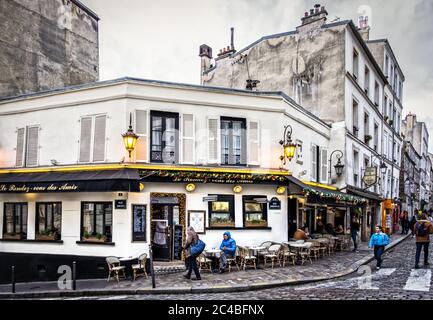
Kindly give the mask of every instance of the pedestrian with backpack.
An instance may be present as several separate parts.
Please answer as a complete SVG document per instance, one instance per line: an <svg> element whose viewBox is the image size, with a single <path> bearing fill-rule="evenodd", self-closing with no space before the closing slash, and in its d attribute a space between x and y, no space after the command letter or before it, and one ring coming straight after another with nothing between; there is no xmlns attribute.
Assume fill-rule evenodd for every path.
<svg viewBox="0 0 433 320"><path fill-rule="evenodd" d="M201 280L201 278L196 259L199 254L203 251L204 247L203 242L199 238L193 227L187 227L187 240L185 245L183 248L185 251L185 256L187 260L188 272L183 275L186 279L191 279L191 275L192 271L194 271L196 278L191 280Z"/></svg>
<svg viewBox="0 0 433 320"><path fill-rule="evenodd" d="M416 237L416 248L415 265L415 269L419 269L419 262L422 248L424 248L424 265L427 266L429 265L428 258L428 253L430 241L430 234L433 233L433 226L431 222L427 218L426 212L420 215L420 220L417 221L414 228Z"/></svg>
<svg viewBox="0 0 433 320"><path fill-rule="evenodd" d="M385 246L389 244L389 238L387 234L383 233L383 229L380 225L376 226L376 233L371 236L369 244L369 248L374 248L374 256L377 262L376 266L376 270L379 270L383 261L382 256L383 252L384 254Z"/></svg>

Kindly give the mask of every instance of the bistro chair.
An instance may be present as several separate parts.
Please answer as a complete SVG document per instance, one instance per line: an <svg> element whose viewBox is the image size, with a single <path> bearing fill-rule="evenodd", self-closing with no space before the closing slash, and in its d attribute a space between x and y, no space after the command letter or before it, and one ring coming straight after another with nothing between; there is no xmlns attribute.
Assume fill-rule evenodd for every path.
<svg viewBox="0 0 433 320"><path fill-rule="evenodd" d="M264 247L265 249L259 250L258 249L257 254L259 260L261 256L262 257L264 261L264 256L270 252L268 250L270 246L271 246L276 243L271 241L266 241L262 243L261 242L260 247Z"/></svg>
<svg viewBox="0 0 433 320"><path fill-rule="evenodd" d="M146 278L147 280L148 276L146 271L146 267L147 255L145 252L138 257L138 264L134 264L132 265L133 275L133 281L140 276L143 276L143 274Z"/></svg>
<svg viewBox="0 0 433 320"><path fill-rule="evenodd" d="M113 276L119 283L119 273L123 273L122 274L125 280L126 279L125 268L125 266L121 266L120 264L120 260L116 257L112 256L110 256L106 258L107 266L108 264L109 273L107 281L108 283L110 280L110 278L113 274Z"/></svg>
<svg viewBox="0 0 433 320"><path fill-rule="evenodd" d="M207 258L204 253L201 253L197 258L198 265L200 273L203 270L207 270L211 272L212 274L212 259Z"/></svg>
<svg viewBox="0 0 433 320"><path fill-rule="evenodd" d="M312 263L311 256L311 251L312 243L305 243L305 246L300 248L299 252L298 253L301 260L301 264L304 265L304 262L308 260Z"/></svg>
<svg viewBox="0 0 433 320"><path fill-rule="evenodd" d="M239 265L237 261L239 256L239 250L237 246L235 254L233 258L232 257L228 257L227 259L227 263L229 271L230 272L233 264L234 264L239 272L240 268Z"/></svg>
<svg viewBox="0 0 433 320"><path fill-rule="evenodd" d="M296 257L297 257L296 253L291 251L289 246L286 244L282 244L282 246L280 252L280 263L282 263L282 266L285 267L285 263L287 262L291 262L295 267L296 263Z"/></svg>
<svg viewBox="0 0 433 320"><path fill-rule="evenodd" d="M275 260L279 263L280 263L279 258L280 256L281 244L273 244L275 245L271 245L268 250L268 253L264 255L264 266L266 269L266 264L269 259L273 270Z"/></svg>
<svg viewBox="0 0 433 320"><path fill-rule="evenodd" d="M257 269L256 267L256 263L257 257L252 255L249 255L249 250L246 248L242 246L238 246L240 259L240 266L244 268L242 269L245 270L247 266L254 267L252 268Z"/></svg>
<svg viewBox="0 0 433 320"><path fill-rule="evenodd" d="M311 252L311 256L315 258L317 260L319 257L320 259L320 246L321 248L320 242L313 240L306 241L312 244L310 252Z"/></svg>

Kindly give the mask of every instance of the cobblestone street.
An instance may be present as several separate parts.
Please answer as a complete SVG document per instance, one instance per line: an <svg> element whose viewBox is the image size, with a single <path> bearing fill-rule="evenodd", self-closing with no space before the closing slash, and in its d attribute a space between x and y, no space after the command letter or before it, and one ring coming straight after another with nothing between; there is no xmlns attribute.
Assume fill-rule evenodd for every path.
<svg viewBox="0 0 433 320"><path fill-rule="evenodd" d="M362 300L369 299L390 300L394 299L403 300L433 299L433 291L431 287L431 266L413 271L415 251L415 243L413 238L408 238L399 245L384 254L384 262L381 270L376 271L374 261L367 265L371 268L371 282L369 282L368 272L364 274L364 266L356 273L340 278L323 282L270 289L237 293L230 293L231 299L243 299L252 300L267 299L290 300L294 299L307 300ZM146 295L99 297L99 299L123 299L146 300L162 299L179 300L203 300L226 299L228 293L216 293L212 294L192 294ZM77 299L94 299L98 297ZM324 267L333 268L329 265Z"/></svg>

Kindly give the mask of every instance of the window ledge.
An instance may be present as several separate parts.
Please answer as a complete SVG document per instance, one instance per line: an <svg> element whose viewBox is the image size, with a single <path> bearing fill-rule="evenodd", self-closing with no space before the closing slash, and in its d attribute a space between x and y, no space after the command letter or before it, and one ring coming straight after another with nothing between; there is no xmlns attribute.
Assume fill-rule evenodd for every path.
<svg viewBox="0 0 433 320"><path fill-rule="evenodd" d="M0 239L0 241L5 242L26 242L43 243L52 243L63 244L63 240L45 240L27 239Z"/></svg>
<svg viewBox="0 0 433 320"><path fill-rule="evenodd" d="M116 244L113 242L100 242L84 241L76 241L77 244L81 244L96 245L106 245L113 246Z"/></svg>
<svg viewBox="0 0 433 320"><path fill-rule="evenodd" d="M207 227L206 230L272 230L272 227Z"/></svg>

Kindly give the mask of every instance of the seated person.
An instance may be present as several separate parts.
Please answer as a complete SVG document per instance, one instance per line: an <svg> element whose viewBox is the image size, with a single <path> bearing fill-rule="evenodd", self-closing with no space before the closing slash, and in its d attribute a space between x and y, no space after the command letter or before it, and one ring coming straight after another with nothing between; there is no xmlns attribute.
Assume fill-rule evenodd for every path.
<svg viewBox="0 0 433 320"><path fill-rule="evenodd" d="M327 233L332 235L335 236L336 234L336 233L332 224L331 223L327 223L329 224L326 224L325 229Z"/></svg>
<svg viewBox="0 0 433 320"><path fill-rule="evenodd" d="M323 234L324 230L324 227L322 221L319 220L317 223L316 228L316 232L319 233Z"/></svg>
<svg viewBox="0 0 433 320"><path fill-rule="evenodd" d="M294 234L293 239L298 240L307 240L309 238L308 233L308 228L305 226L301 228L296 230L296 232Z"/></svg>
<svg viewBox="0 0 433 320"><path fill-rule="evenodd" d="M235 240L231 238L231 236L230 232L226 231L223 235L223 240L220 246L220 250L224 251L221 253L220 260L220 273L226 272L225 271L225 270L227 263L227 258L232 258L235 256L236 252L236 244Z"/></svg>
<svg viewBox="0 0 433 320"><path fill-rule="evenodd" d="M342 226L343 225L338 225L336 229L335 228L335 233L338 234L344 234L344 230Z"/></svg>

